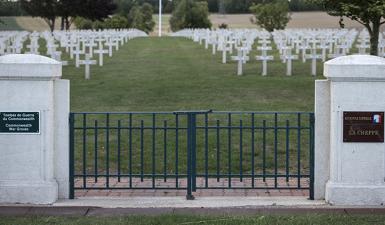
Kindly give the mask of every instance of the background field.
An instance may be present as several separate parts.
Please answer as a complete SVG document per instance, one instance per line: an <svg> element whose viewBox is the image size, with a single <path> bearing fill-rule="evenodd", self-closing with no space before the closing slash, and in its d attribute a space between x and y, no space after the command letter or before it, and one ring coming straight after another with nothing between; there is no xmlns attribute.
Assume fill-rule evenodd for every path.
<svg viewBox="0 0 385 225"><path fill-rule="evenodd" d="M245 65L245 76L235 76L237 66L235 62L221 64L221 55L212 56L211 51L187 39L166 37L160 39L156 37L133 39L111 58L106 57L105 67L92 66L92 80L84 80L84 67L78 68L69 65L63 69L64 79L71 79L71 111L165 111L207 109L220 110L287 111L313 111L314 82L316 78L310 75L310 63L295 62L293 66L294 70L292 77L285 77L286 65L277 60L269 64L269 76L261 77L261 63L253 61ZM321 62L317 70L322 74ZM253 51L251 58L258 52Z"/></svg>
<svg viewBox="0 0 385 225"><path fill-rule="evenodd" d="M288 25L288 28L339 28L339 17L332 17L323 12L297 12L292 14L292 19ZM20 17L7 17L5 21L7 25L0 24L0 30L13 29L21 29L33 31L33 30L40 31L49 29L42 18ZM257 26L251 23L250 20L251 14L229 14L227 15L211 14L210 19L213 24L213 28L217 28L219 24L225 23L228 24L230 28L256 28ZM168 14L163 15L162 29L164 33L170 33L169 22L170 15ZM362 28L362 26L358 23L349 19L345 19L346 28ZM158 15L154 13L154 19L156 23L156 26L152 35L158 34ZM56 24L57 30L60 26L59 19Z"/></svg>

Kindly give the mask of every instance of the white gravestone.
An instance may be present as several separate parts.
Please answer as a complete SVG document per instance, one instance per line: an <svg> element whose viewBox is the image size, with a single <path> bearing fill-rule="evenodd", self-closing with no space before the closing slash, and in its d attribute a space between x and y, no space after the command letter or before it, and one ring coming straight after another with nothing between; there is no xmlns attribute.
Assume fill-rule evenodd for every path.
<svg viewBox="0 0 385 225"><path fill-rule="evenodd" d="M0 57L0 98L7 101L0 101L0 115L1 119L0 130L0 203L9 203L51 204L59 198L69 198L69 145L68 128L69 106L69 81L60 79L62 74L62 67L61 63L49 58L37 55L24 54L22 55L8 55Z"/></svg>
<svg viewBox="0 0 385 225"><path fill-rule="evenodd" d="M306 56L307 59L311 59L311 74L314 76L316 76L317 70L317 59L322 59L323 56L319 54L317 54L317 49L312 49L311 52L311 54L307 55Z"/></svg>
<svg viewBox="0 0 385 225"><path fill-rule="evenodd" d="M97 64L96 60L92 60L90 59L90 55L86 54L85 56L85 60L79 60L79 65L85 65L85 79L90 79L90 67L91 65L95 65Z"/></svg>
<svg viewBox="0 0 385 225"><path fill-rule="evenodd" d="M238 76L243 75L243 66L244 62L248 61L250 57L246 56L246 50L241 47L239 48L238 49L238 54L237 56L233 56L231 57L233 61L237 61L238 62L237 73Z"/></svg>
<svg viewBox="0 0 385 225"><path fill-rule="evenodd" d="M256 48L259 50L261 50L262 54L261 56L256 56L256 60L261 61L262 61L262 76L266 76L267 74L267 61L269 61L274 60L274 56L271 56L267 55L267 51L270 50L272 50L272 47L267 46L263 47L264 46Z"/></svg>
<svg viewBox="0 0 385 225"><path fill-rule="evenodd" d="M99 66L103 66L104 65L103 54L107 54L110 52L107 50L103 49L103 45L100 41L99 46L100 47L96 50L94 50L94 54L95 53L99 55Z"/></svg>
<svg viewBox="0 0 385 225"><path fill-rule="evenodd" d="M385 110L385 65L385 59L375 56L353 55L336 58L325 63L324 76L328 79L316 81L315 144L315 197L319 199L325 198L328 203L336 205L356 205L379 206L385 204L385 144L383 140L383 114Z"/></svg>

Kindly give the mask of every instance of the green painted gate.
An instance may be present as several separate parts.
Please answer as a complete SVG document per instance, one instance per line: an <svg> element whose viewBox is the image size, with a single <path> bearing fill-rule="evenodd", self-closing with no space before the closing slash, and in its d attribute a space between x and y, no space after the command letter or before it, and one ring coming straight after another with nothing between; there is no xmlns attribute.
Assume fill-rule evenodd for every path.
<svg viewBox="0 0 385 225"><path fill-rule="evenodd" d="M313 200L314 170L314 114L305 112L223 112L201 111L183 111L179 112L127 112L123 113L107 112L75 112L70 114L70 197L74 198L75 190L164 189L185 189L187 199L194 199L193 193L199 189L292 189L309 190L309 198Z"/></svg>

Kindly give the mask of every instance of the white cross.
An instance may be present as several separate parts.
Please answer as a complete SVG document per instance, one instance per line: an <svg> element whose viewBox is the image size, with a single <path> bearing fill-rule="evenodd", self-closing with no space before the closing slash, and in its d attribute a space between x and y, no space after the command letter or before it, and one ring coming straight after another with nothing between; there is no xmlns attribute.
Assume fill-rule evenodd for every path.
<svg viewBox="0 0 385 225"><path fill-rule="evenodd" d="M227 63L227 53L229 50L229 52L231 51L231 47L226 44L226 42L223 42L222 53L222 63L225 64Z"/></svg>
<svg viewBox="0 0 385 225"><path fill-rule="evenodd" d="M316 76L317 68L316 70L317 64L317 59L322 59L322 55L317 54L317 49L312 49L311 52L311 54L306 55L306 56L307 59L311 59L312 61L312 65L311 63L312 67L311 72L313 76Z"/></svg>
<svg viewBox="0 0 385 225"><path fill-rule="evenodd" d="M108 41L104 44L109 47L108 48L109 57L112 57L112 52L113 54L112 46L113 48L114 43L110 42L112 41Z"/></svg>
<svg viewBox="0 0 385 225"><path fill-rule="evenodd" d="M103 66L103 54L105 54L110 53L108 52L110 51L103 49L103 45L100 41L99 44L99 46L98 50L93 51L97 54L99 54L99 66Z"/></svg>
<svg viewBox="0 0 385 225"><path fill-rule="evenodd" d="M263 66L262 72L262 76L266 76L267 74L267 61L272 60L274 60L274 57L272 56L268 56L267 53L268 50L272 50L272 48L268 46L263 47L262 45L262 47L258 47L257 49L262 51L262 55L260 56L256 56L256 60L261 61L262 61L262 68Z"/></svg>
<svg viewBox="0 0 385 225"><path fill-rule="evenodd" d="M91 65L95 65L97 64L96 60L90 60L90 57L87 53L85 56L85 60L80 60L79 63L81 65L85 65L85 79L90 79L90 67Z"/></svg>
<svg viewBox="0 0 385 225"><path fill-rule="evenodd" d="M243 63L249 60L249 57L244 53L246 53L242 48L238 48L238 55L236 56L231 56L232 60L237 61L238 61L238 65L237 74L238 76L243 75Z"/></svg>
<svg viewBox="0 0 385 225"><path fill-rule="evenodd" d="M95 41L90 40L92 41L90 41L86 43L84 43L85 48L88 47L88 51L89 49L88 53L92 59L93 55L93 51L94 53L93 49L96 45L97 47L96 43L93 42Z"/></svg>
<svg viewBox="0 0 385 225"><path fill-rule="evenodd" d="M76 48L76 50L73 50L73 54L75 54L75 64L77 68L81 65L79 63L80 59L80 54L84 53L82 52L84 51L79 50L79 45L77 45Z"/></svg>
<svg viewBox="0 0 385 225"><path fill-rule="evenodd" d="M292 55L292 49L289 47L287 47L285 51L285 54L283 56L285 59L287 66L287 71L286 75L289 76L293 75L292 74L292 60L296 60L298 59L298 55Z"/></svg>

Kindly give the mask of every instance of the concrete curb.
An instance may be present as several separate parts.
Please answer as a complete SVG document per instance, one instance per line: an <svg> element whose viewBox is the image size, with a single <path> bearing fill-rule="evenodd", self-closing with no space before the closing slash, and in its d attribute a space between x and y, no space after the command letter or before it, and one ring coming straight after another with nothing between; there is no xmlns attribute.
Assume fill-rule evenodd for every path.
<svg viewBox="0 0 385 225"><path fill-rule="evenodd" d="M318 214L343 214L347 215L380 214L385 214L385 208L361 208L335 207L331 206L323 207L281 207L277 206L267 207L241 207L219 208L108 208L86 207L66 207L44 206L0 206L0 216L108 216L150 215L150 216L167 214L192 215L246 215L250 216L255 215L295 215Z"/></svg>

